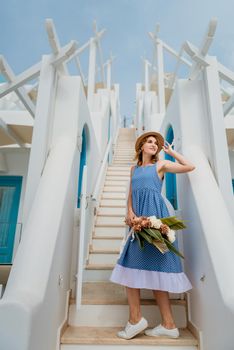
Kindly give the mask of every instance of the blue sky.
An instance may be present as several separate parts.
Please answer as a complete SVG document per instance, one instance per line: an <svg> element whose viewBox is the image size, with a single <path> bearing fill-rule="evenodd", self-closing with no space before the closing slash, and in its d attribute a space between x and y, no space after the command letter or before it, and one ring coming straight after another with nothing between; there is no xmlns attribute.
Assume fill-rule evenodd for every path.
<svg viewBox="0 0 234 350"><path fill-rule="evenodd" d="M1 0L0 43L0 53L4 55L13 69L17 74L40 60L42 55L50 52L45 26L45 18L53 18L62 46L74 39L81 45L87 41L93 34L92 26L93 20L97 21L99 30L106 27L107 31L103 38L102 44L104 59L108 58L111 50L116 57L113 66L113 81L120 84L121 114L131 117L135 111L135 97L136 83L143 80L143 67L141 57L145 55L150 61L152 57L152 43L148 35L148 31L154 31L156 23L160 23L160 37L178 51L183 42L187 40L199 46L209 22L212 17L218 17L218 26L213 44L209 52L217 56L219 60L229 68L234 70L234 53L233 0L155 0L36 0ZM173 69L175 63L169 59L167 70ZM85 71L88 59L87 54L82 59Z"/></svg>

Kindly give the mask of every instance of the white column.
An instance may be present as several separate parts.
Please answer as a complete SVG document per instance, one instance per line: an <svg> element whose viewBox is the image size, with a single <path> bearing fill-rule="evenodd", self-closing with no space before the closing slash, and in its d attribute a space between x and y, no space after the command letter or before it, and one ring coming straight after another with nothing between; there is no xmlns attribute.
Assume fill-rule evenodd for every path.
<svg viewBox="0 0 234 350"><path fill-rule="evenodd" d="M111 88L111 62L109 61L107 65L107 90L109 90L110 92Z"/></svg>
<svg viewBox="0 0 234 350"><path fill-rule="evenodd" d="M88 101L89 109L92 110L92 106L95 90L95 79L96 61L96 42L94 38L91 38L90 41L89 63L88 84L88 88L87 97Z"/></svg>
<svg viewBox="0 0 234 350"><path fill-rule="evenodd" d="M145 92L148 92L149 90L149 65L146 59L144 62L145 78Z"/></svg>
<svg viewBox="0 0 234 350"><path fill-rule="evenodd" d="M39 81L40 81L39 85L37 101L37 105L34 126L28 171L26 189L23 212L23 224L26 220L28 218L35 195L44 167L48 154L50 143L52 117L52 107L54 100L54 95L56 87L55 74L54 67L51 65L49 56L43 56L42 61L42 66Z"/></svg>
<svg viewBox="0 0 234 350"><path fill-rule="evenodd" d="M163 48L161 40L158 39L157 42L156 47L157 45L157 67L158 73L157 77L158 91L158 112L161 113L165 113L165 94L164 77L164 73L163 54Z"/></svg>

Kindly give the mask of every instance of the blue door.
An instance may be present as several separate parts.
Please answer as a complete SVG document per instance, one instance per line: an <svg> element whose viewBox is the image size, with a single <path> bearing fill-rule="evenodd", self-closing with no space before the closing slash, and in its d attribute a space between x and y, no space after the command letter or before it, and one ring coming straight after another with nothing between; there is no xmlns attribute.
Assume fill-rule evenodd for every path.
<svg viewBox="0 0 234 350"><path fill-rule="evenodd" d="M9 264L12 262L12 258L14 245L14 241L17 221L21 190L22 182L22 176L0 176L0 264Z"/></svg>
<svg viewBox="0 0 234 350"><path fill-rule="evenodd" d="M86 165L86 136L85 131L83 128L82 137L82 148L80 158L80 163L78 185L78 195L77 204L77 208L80 208L80 202L81 204L80 198L82 187L83 169L84 165Z"/></svg>
<svg viewBox="0 0 234 350"><path fill-rule="evenodd" d="M176 211L177 208L178 210L177 199L176 178L176 174L172 173L166 173L165 177L166 179L166 196ZM171 144L174 138L174 133L172 128L171 125L168 129L166 136L166 140ZM167 154L165 154L165 159L175 162L175 159L171 156Z"/></svg>

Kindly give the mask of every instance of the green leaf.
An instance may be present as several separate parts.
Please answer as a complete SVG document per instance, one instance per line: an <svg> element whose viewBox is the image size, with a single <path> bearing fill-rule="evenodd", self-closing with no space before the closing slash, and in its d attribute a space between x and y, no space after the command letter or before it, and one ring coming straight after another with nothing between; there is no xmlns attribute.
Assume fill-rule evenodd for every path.
<svg viewBox="0 0 234 350"><path fill-rule="evenodd" d="M186 224L185 226L184 221L185 220L179 219L175 216L170 216L172 217L161 218L159 219L163 222L161 223L168 225L171 229L176 230L178 230L186 228Z"/></svg>
<svg viewBox="0 0 234 350"><path fill-rule="evenodd" d="M138 241L139 245L141 249L144 249L144 239L141 238L143 237L140 237L138 233L135 233L135 235Z"/></svg>
<svg viewBox="0 0 234 350"><path fill-rule="evenodd" d="M164 239L165 242L169 250L173 252L177 255L184 259L184 257L173 245L173 244L166 239Z"/></svg>
<svg viewBox="0 0 234 350"><path fill-rule="evenodd" d="M143 230L152 237L161 241L162 242L163 242L163 238L160 231L156 229L144 228Z"/></svg>
<svg viewBox="0 0 234 350"><path fill-rule="evenodd" d="M153 240L152 239L149 235L142 231L137 234L141 235L148 243L152 244Z"/></svg>

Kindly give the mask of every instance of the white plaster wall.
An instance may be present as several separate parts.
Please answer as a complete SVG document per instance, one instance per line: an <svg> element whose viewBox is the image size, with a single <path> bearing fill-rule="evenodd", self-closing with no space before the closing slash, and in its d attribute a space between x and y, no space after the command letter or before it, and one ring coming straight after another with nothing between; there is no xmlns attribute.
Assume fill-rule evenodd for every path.
<svg viewBox="0 0 234 350"><path fill-rule="evenodd" d="M229 149L229 155L230 163L231 171L232 179L234 179L234 151L230 151Z"/></svg>
<svg viewBox="0 0 234 350"><path fill-rule="evenodd" d="M67 294L70 287L70 276L74 212L76 205L79 164L79 150L75 147L80 145L80 139L85 121L89 130L88 141L88 155L87 160L89 168L88 175L88 192L92 191L99 168L101 158L84 93L81 87L80 77L60 77L58 84L57 97L54 109L53 128L51 147L47 161L37 189L35 197L25 224L23 236L3 298L0 302L0 332L1 344L13 350L37 350L41 349L48 350L55 349L57 340L57 333L60 326L65 319ZM60 140L65 140L64 145ZM10 337L13 331L14 337Z"/></svg>
<svg viewBox="0 0 234 350"><path fill-rule="evenodd" d="M209 166L212 162L209 126L210 121L207 115L202 81L179 81L174 92L168 107L161 131L165 135L168 125L172 125L175 137L175 149L185 155L189 154L189 148L195 147L201 150L208 161L207 166L210 172L210 176L208 181L206 168L200 168L199 158L190 159L199 170L199 177L195 170L190 174L177 174L178 207L183 218L188 220L188 228L183 231L183 242L185 258L185 271L192 282L193 288L190 293L189 312L189 319L202 333L202 350L218 350L222 349L233 350L234 336L233 332L234 316L233 311L227 307L227 299L225 295L221 293L223 287L221 281L225 281L225 285L229 286L226 291L231 293L233 283L230 279L232 272L232 267L230 253L227 245L220 253L219 248L223 247L224 234L230 238L225 238L225 242L232 239L233 228L229 214ZM209 226L212 221L217 219L229 224L223 231L215 229L210 233ZM195 195L199 188L200 183L205 187L198 200ZM225 219L218 217L222 212L226 214ZM198 210L204 202L202 215ZM229 305L234 305L230 295ZM205 222L205 217L209 217L209 222ZM204 282L200 279L205 275ZM206 192L206 185L210 189ZM211 239L216 240L214 245ZM191 190L195 187L195 193ZM212 212L217 213L213 216Z"/></svg>
<svg viewBox="0 0 234 350"><path fill-rule="evenodd" d="M13 255L13 261L15 256L19 243L22 226L21 228L22 222L22 215L25 193L27 177L28 165L30 153L30 149L24 149L21 148L17 149L7 149L1 150L1 154L2 153L6 162L7 172L0 173L0 175L9 176L23 176L22 182L22 186L21 191L19 208L18 215L16 231L15 235Z"/></svg>

